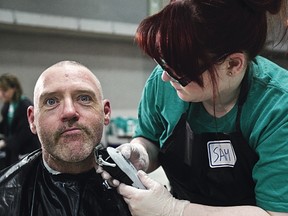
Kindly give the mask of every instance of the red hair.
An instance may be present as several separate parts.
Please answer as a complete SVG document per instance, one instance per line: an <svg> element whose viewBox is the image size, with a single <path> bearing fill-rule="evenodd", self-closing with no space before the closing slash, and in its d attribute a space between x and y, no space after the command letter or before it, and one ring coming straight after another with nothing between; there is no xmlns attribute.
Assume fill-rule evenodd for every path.
<svg viewBox="0 0 288 216"><path fill-rule="evenodd" d="M137 30L135 39L141 49L152 58L158 60L163 59L170 67L174 69L179 77L188 77L203 87L202 76L203 70L209 69L212 82L217 84L216 79L217 75L215 70L213 70L213 65L223 60L230 54L237 52L243 52L247 54L248 60L253 59L262 50L266 40L267 34L267 11L274 14L279 12L284 5L284 1L278 0L172 0L165 8L158 13L143 20L140 24Z"/></svg>

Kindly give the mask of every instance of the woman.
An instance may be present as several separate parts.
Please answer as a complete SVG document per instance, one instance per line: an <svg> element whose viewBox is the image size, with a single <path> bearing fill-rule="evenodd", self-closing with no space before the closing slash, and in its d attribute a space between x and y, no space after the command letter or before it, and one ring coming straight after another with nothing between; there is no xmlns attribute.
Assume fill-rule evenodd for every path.
<svg viewBox="0 0 288 216"><path fill-rule="evenodd" d="M161 185L139 172L139 178L148 190L144 191L122 184L118 188L119 193L123 195L133 215L189 215L193 216L212 215L241 215L250 216L270 215L277 216L288 215L288 140L288 71L258 55L263 48L267 37L268 15L280 14L281 10L287 12L284 0L173 0L162 11L143 20L136 33L136 40L142 50L158 63L145 86L139 108L139 123L135 136L131 143L120 146L121 152L134 163L137 168L150 173L161 164L171 184L173 197ZM286 18L277 23L286 24Z"/></svg>
<svg viewBox="0 0 288 216"><path fill-rule="evenodd" d="M0 133L4 135L4 139L0 140L0 148L6 151L6 162L1 168L8 166L17 161L22 156L40 147L39 142L37 136L33 134L30 130L28 121L27 116L27 109L32 103L30 100L22 95L22 88L20 83L16 76L9 74L4 74L0 76L0 99L4 103L1 111L2 119L0 123Z"/></svg>

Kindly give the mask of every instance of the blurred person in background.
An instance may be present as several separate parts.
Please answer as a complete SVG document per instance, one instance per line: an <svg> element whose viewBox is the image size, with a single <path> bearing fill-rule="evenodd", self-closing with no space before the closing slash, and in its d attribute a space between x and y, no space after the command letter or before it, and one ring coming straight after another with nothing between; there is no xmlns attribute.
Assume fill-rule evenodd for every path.
<svg viewBox="0 0 288 216"><path fill-rule="evenodd" d="M27 108L33 103L27 97L23 96L23 93L21 85L17 77L11 74L4 74L0 76L0 100L4 103L1 110L2 120L0 123L0 132L3 136L0 142L0 150L6 152L6 156L5 161L1 168L8 166L19 160L22 156L35 150L40 147L39 141L37 135L33 134L30 130L28 121L27 116Z"/></svg>

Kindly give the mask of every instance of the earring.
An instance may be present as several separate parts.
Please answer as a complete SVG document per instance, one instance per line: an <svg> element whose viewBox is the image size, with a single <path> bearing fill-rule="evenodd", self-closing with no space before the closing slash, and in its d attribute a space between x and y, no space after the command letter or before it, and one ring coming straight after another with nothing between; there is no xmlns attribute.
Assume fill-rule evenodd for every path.
<svg viewBox="0 0 288 216"><path fill-rule="evenodd" d="M233 74L231 70L228 70L230 71L226 74L229 76L232 76Z"/></svg>

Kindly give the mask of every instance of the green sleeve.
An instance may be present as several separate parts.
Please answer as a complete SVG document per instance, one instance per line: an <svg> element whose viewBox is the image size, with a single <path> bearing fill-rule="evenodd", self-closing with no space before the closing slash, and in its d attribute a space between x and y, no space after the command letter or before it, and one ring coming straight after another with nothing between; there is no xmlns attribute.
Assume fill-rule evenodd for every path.
<svg viewBox="0 0 288 216"><path fill-rule="evenodd" d="M259 156L259 160L256 164L253 170L253 177L256 184L255 190L257 205L266 210L278 212L288 212L288 71L278 66L266 59L258 57L253 69L254 73L253 81L251 89L243 110L241 122L242 122L241 130L251 146Z"/></svg>
<svg viewBox="0 0 288 216"><path fill-rule="evenodd" d="M288 108L287 110L288 104L287 95L286 98L279 98L279 102L273 101L273 106L271 103L271 109L267 108L262 110L263 113L259 116L259 120L262 119L261 123L256 123L255 130L251 135L251 140L254 136L254 140L258 139L256 150L259 156L259 160L254 167L253 174L256 184L255 190L257 203L262 208L273 211L288 212ZM286 105L283 103L286 99ZM259 130L256 130L258 126Z"/></svg>

